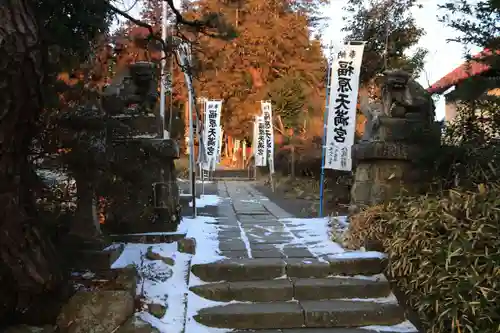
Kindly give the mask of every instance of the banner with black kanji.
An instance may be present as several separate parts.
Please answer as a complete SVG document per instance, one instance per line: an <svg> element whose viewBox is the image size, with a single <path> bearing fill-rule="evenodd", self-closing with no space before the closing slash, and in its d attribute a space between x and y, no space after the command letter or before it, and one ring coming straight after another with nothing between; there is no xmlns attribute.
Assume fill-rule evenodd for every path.
<svg viewBox="0 0 500 333"><path fill-rule="evenodd" d="M206 162L202 164L202 169L209 171L214 171L219 159L219 145L221 133L220 121L221 115L222 101L218 100L209 100L205 103L204 128L204 138Z"/></svg>
<svg viewBox="0 0 500 333"><path fill-rule="evenodd" d="M272 109L272 105L270 101L261 101L261 106L262 116L264 119L265 132L266 140L266 157L269 168L271 174L274 174L275 170L274 169L274 131Z"/></svg>
<svg viewBox="0 0 500 333"><path fill-rule="evenodd" d="M359 86L359 78L364 48L364 44L356 45L346 44L335 54L331 68L331 77L328 106L328 113L325 146L325 169L331 169L347 171L351 171L352 167L352 157L351 152L355 137L356 123L356 109Z"/></svg>
<svg viewBox="0 0 500 333"><path fill-rule="evenodd" d="M267 150L265 124L263 116L257 116L254 121L254 126L253 145L252 143L253 148L253 152L255 159L255 166L266 166L267 162Z"/></svg>

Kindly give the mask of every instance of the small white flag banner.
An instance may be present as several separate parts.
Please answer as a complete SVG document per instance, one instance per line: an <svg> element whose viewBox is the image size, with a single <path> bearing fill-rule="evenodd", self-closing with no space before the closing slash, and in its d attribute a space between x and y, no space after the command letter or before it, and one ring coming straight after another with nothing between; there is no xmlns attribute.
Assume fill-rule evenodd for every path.
<svg viewBox="0 0 500 333"><path fill-rule="evenodd" d="M234 142L233 151L233 156L232 158L233 162L236 162L238 157L237 155L238 155L240 147L240 140L236 139Z"/></svg>
<svg viewBox="0 0 500 333"><path fill-rule="evenodd" d="M255 161L255 166L266 166L267 149L266 148L266 137L264 117L263 116L259 116L255 118L254 125L254 137L253 150Z"/></svg>
<svg viewBox="0 0 500 333"><path fill-rule="evenodd" d="M208 100L205 105L205 113L204 136L205 150L207 161L203 165L203 169L209 171L215 170L215 167L217 163L218 148L220 131L220 121L221 113L222 101L218 100Z"/></svg>
<svg viewBox="0 0 500 333"><path fill-rule="evenodd" d="M364 44L356 45L352 45L348 44L343 46L335 56L331 65L330 89L328 107L328 112L325 148L325 169L330 169L348 171L352 171L352 159L351 152L354 142L356 126L356 110L359 85L360 68L361 66L364 48Z"/></svg>
<svg viewBox="0 0 500 333"><path fill-rule="evenodd" d="M208 163L206 152L206 144L207 140L206 131L205 125L206 126L208 122L208 114L206 110L206 104L203 104L203 121L204 122L200 123L200 128L203 142L204 143L199 145L198 162L200 166L200 172L206 170Z"/></svg>
<svg viewBox="0 0 500 333"><path fill-rule="evenodd" d="M266 136L266 145L267 161L269 165L270 173L273 174L274 172L274 131L272 117L272 107L270 101L261 101L261 105L262 115L264 119L265 128Z"/></svg>

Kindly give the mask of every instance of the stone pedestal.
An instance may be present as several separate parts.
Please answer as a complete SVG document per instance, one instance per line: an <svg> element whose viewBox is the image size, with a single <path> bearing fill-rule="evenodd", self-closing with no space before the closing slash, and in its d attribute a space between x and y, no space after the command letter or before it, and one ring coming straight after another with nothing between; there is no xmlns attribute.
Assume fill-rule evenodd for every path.
<svg viewBox="0 0 500 333"><path fill-rule="evenodd" d="M129 139L114 143L114 150L116 154L113 159L115 163L123 163L124 176L129 179L113 184L114 202L108 210L108 218L106 225L113 228L115 232L127 233L158 231L175 231L181 218L179 199L179 192L175 167L175 160L179 157L177 144L174 140L151 139Z"/></svg>
<svg viewBox="0 0 500 333"><path fill-rule="evenodd" d="M411 193L419 192L425 185L425 181L422 176L420 162L425 151L430 146L439 147L439 142L433 134L433 129L418 119L380 117L380 126L373 135L372 140L353 145L353 156L356 161L354 183L351 190L351 212L355 212L367 206L377 205L385 202L396 196L402 192Z"/></svg>

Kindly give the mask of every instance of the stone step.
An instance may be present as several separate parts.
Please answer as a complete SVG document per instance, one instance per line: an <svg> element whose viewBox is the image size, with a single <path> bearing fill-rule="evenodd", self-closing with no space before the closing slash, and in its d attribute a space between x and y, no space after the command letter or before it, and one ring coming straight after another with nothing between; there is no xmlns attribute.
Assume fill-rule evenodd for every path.
<svg viewBox="0 0 500 333"><path fill-rule="evenodd" d="M105 251L85 250L76 251L74 255L79 260L72 260L70 265L73 270L82 270L99 271L106 270L110 269L111 265L116 261L123 251L124 247L123 245L119 245L114 248L110 250Z"/></svg>
<svg viewBox="0 0 500 333"><path fill-rule="evenodd" d="M115 242L132 243L154 244L159 243L172 243L180 240L185 238L186 234L181 232L151 232L149 233L123 234L116 234L108 236Z"/></svg>
<svg viewBox="0 0 500 333"><path fill-rule="evenodd" d="M341 258L330 257L325 261L321 261L315 258L289 258L285 259L265 258L253 259L243 258L227 259L205 264L194 264L191 269L192 273L204 281L209 282L215 282L226 281L231 282L240 281L271 280L286 276L292 278L306 278L311 277L322 278L334 275L373 275L382 273L384 266L384 261L380 258L376 257L370 258Z"/></svg>
<svg viewBox="0 0 500 333"><path fill-rule="evenodd" d="M248 170L246 169L226 169L224 170L217 170L213 171L210 175L210 179L226 179L230 178L232 179L236 179L247 178L245 179L253 178L253 169Z"/></svg>
<svg viewBox="0 0 500 333"><path fill-rule="evenodd" d="M70 280L76 290L90 290L94 289L105 290L123 290L128 291L134 298L136 295L136 290L138 278L137 270L133 267L126 267L128 268L111 269L95 272L73 272L70 278Z"/></svg>
<svg viewBox="0 0 500 333"><path fill-rule="evenodd" d="M360 327L372 325L393 325L403 322L405 319L403 311L397 303L383 303L343 300L328 300L322 301L279 302L267 303L235 303L227 305L205 308L201 310L194 317L197 322L210 327L242 329L273 329L296 328L323 328L346 327Z"/></svg>
<svg viewBox="0 0 500 333"><path fill-rule="evenodd" d="M384 279L379 281L375 280L358 278L324 278L320 279L312 278L305 278L281 279L262 281L227 282L207 284L191 287L192 291L200 296L211 300L224 302L231 301L271 302L276 301L286 301L294 299L299 300L316 300L350 298L373 298L386 297L390 295L391 291L388 281Z"/></svg>
<svg viewBox="0 0 500 333"><path fill-rule="evenodd" d="M234 330L230 333L383 333L418 333L417 329L413 330L407 329L407 327L403 330L396 327L394 329L390 326L388 327L384 327L383 331L365 328L309 328L287 329L259 330Z"/></svg>
<svg viewBox="0 0 500 333"><path fill-rule="evenodd" d="M255 179L256 178L246 176L244 177L232 177L224 176L222 177L211 177L210 180L217 181L222 181L220 180L229 181L254 181Z"/></svg>

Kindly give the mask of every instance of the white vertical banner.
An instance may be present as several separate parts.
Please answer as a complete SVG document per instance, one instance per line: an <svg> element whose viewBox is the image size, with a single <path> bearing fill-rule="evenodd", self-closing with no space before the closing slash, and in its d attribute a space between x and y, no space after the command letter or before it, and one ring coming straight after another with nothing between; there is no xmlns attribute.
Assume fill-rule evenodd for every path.
<svg viewBox="0 0 500 333"><path fill-rule="evenodd" d="M209 171L215 170L215 167L217 163L218 147L220 131L220 121L221 113L222 101L218 100L207 100L205 106L205 114L204 121L205 119L204 129L204 138L206 159L206 163L203 163L203 169Z"/></svg>
<svg viewBox="0 0 500 333"><path fill-rule="evenodd" d="M238 158L239 148L240 150L240 145L241 141L237 139L234 141L233 152L233 159L232 157L233 162L236 162Z"/></svg>
<svg viewBox="0 0 500 333"><path fill-rule="evenodd" d="M266 137L264 117L263 116L259 116L255 118L254 125L254 136L253 151L255 159L255 166L266 166L267 149L266 148Z"/></svg>
<svg viewBox="0 0 500 333"><path fill-rule="evenodd" d="M329 97L326 140L325 163L324 168L347 171L352 171L352 157L351 152L355 137L356 123L356 110L359 85L359 79L364 47L364 43L359 45L343 45L335 56L331 65L331 81Z"/></svg>
<svg viewBox="0 0 500 333"><path fill-rule="evenodd" d="M272 174L275 172L274 167L274 132L272 112L272 107L270 101L261 101L261 105L262 115L264 119L266 138L266 150L267 156L266 156L269 167L270 173Z"/></svg>
<svg viewBox="0 0 500 333"><path fill-rule="evenodd" d="M203 145L202 146L199 142L198 163L200 166L200 172L202 172L207 169L207 166L206 166L208 162L206 152L207 134L206 127L208 123L208 118L207 105L206 100L202 100L203 116L203 121L201 125L200 123L203 141Z"/></svg>

